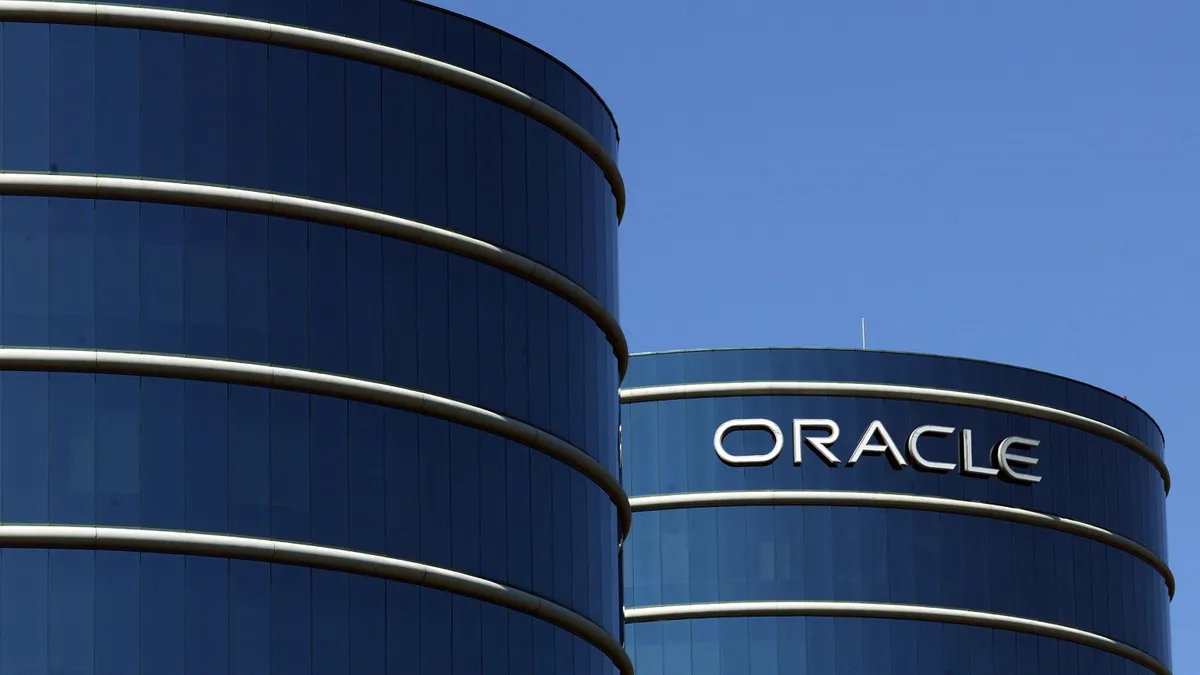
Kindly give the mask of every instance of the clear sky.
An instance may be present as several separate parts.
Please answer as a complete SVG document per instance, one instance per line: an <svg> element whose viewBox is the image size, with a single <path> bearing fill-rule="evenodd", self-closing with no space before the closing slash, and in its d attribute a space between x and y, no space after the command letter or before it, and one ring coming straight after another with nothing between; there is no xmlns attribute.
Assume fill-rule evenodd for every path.
<svg viewBox="0 0 1200 675"><path fill-rule="evenodd" d="M558 56L595 86L616 114L621 133L620 162L630 198L621 236L622 323L634 350L760 345L858 346L860 316L867 319L867 347L968 356L1039 368L1094 383L1143 405L1165 429L1174 487L1169 502L1170 560L1179 584L1173 607L1174 672L1200 672L1200 402L1200 230L1200 4L1192 0L1084 0L989 2L842 0L835 2L668 0L439 0L439 4L504 28Z"/></svg>

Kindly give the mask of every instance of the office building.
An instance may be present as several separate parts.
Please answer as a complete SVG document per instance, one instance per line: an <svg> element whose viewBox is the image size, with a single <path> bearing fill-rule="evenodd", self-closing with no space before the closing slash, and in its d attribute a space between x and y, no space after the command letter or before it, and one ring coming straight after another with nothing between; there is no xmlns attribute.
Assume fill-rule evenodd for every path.
<svg viewBox="0 0 1200 675"><path fill-rule="evenodd" d="M256 673L630 673L621 644L618 545L630 518L617 475L617 387L627 354L616 317L616 228L624 206L614 122L601 99L568 68L522 41L463 17L403 0L145 3L137 5L0 2L0 263L0 674Z"/></svg>
<svg viewBox="0 0 1200 675"><path fill-rule="evenodd" d="M1169 485L1160 429L1137 405L1084 384L1020 368L942 357L844 350L731 350L629 355L618 317L617 228L625 208L614 118L598 95L569 68L524 42L465 17L407 0L331 0L124 5L0 0L0 675L172 673L532 674L937 675L1169 675L1170 659L1164 501Z"/></svg>
<svg viewBox="0 0 1200 675"><path fill-rule="evenodd" d="M1123 398L1076 381L1021 368L963 359L899 353L828 349L744 349L634 355L621 391L623 480L636 515L623 551L627 646L639 675L807 674L1167 675L1170 671L1168 604L1175 585L1166 561L1164 501L1170 486L1161 431L1143 410Z"/></svg>

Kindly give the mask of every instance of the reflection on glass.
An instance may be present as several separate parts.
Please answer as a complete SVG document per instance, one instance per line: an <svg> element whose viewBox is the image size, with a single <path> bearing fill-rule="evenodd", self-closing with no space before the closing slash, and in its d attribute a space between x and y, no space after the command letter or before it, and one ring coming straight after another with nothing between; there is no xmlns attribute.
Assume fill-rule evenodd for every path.
<svg viewBox="0 0 1200 675"><path fill-rule="evenodd" d="M0 373L0 516L5 522L130 526L296 540L404 557L507 583L561 604L620 634L615 507L596 485L559 461L487 433L419 415L323 397L212 382L80 373ZM0 342L7 346L128 350L263 362L384 381L486 407L568 440L616 473L616 359L606 337L581 310L539 286L460 256L347 228L234 211L126 201L6 196L0 200ZM460 90L376 66L284 47L161 31L17 23L0 28L0 169L180 181L273 191L383 211L512 248L584 285L615 313L615 219L609 186L580 148L522 114ZM0 552L0 671L96 673L167 672L611 672L609 659L574 635L521 614L449 594L333 572L241 561L160 554L12 549ZM471 68L567 108L615 154L610 119L597 126L595 96L564 68L525 44L473 22L408 2L260 3L233 8L224 0L173 0L149 5L248 16L378 41Z"/></svg>
<svg viewBox="0 0 1200 675"><path fill-rule="evenodd" d="M1146 562L1114 546L1045 528L989 518L936 512L844 506L700 506L639 514L624 550L629 606L748 601L821 601L901 603L950 607L1025 617L1082 629L1128 644L1166 662L1169 658L1167 587L1161 574ZM626 482L632 496L754 490L833 490L926 495L1029 509L1099 525L1163 552L1163 482L1153 465L1128 447L1076 428L1005 412L950 404L892 399L775 395L652 401L622 405ZM629 628L631 639L653 668L672 647L663 641L668 630L694 651L711 648L696 635L702 624L718 625L719 645L712 658L726 671L770 672L785 665L757 659L754 641L788 646L787 664L799 672L976 672L984 664L1005 663L1021 672L1143 672L1130 662L1072 644L962 626L844 619L835 624L824 619L750 619L777 625L746 634L741 619L666 622ZM1042 402L1137 429L1131 419L1141 415L1117 399L1080 383L1000 365L915 355L870 354L868 366L849 350L729 350L636 356L629 370L637 386L698 382L777 380L854 380L962 389L1038 402L1037 391L1049 392ZM1018 485L995 478L967 477L956 470L939 474L892 466L883 456L865 454L853 468L844 466L862 432L878 420L903 448L910 431L928 423L972 431L975 459L988 463L988 448L1010 435L1037 439L1037 485ZM780 457L764 466L728 466L713 449L713 431L727 419L771 419L789 432L792 419L835 419L842 433L831 449L843 461L832 467L804 447L801 464L794 463L794 438L787 432ZM771 439L741 432L724 437L723 448L734 455L763 454ZM961 460L957 434L945 439L922 438L923 453L945 460ZM880 651L866 647L878 643L869 626L890 637ZM1018 653L1023 638L1032 640L1035 659ZM791 634L788 621L806 626L802 636ZM690 565L681 568L679 558L687 552Z"/></svg>

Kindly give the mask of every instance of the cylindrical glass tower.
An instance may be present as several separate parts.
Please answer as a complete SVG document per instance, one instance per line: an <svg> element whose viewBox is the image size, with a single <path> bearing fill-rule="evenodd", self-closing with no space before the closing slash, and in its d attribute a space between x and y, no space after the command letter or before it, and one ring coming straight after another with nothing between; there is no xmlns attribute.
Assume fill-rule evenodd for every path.
<svg viewBox="0 0 1200 675"><path fill-rule="evenodd" d="M1040 372L971 360L910 354L828 349L764 349L662 353L634 356L621 393L623 478L636 515L623 555L628 648L640 675L798 674L1168 675L1170 660L1168 604L1175 585L1166 561L1165 498L1169 485L1162 432L1145 412L1128 401L1085 384Z"/></svg>
<svg viewBox="0 0 1200 675"><path fill-rule="evenodd" d="M625 195L615 164L617 129L602 100L568 68L523 42L466 18L404 0L195 1L127 5L0 1L0 645L0 673L177 673L629 673L621 645L618 548L629 510L618 480L617 389L627 350L616 320L616 233Z"/></svg>

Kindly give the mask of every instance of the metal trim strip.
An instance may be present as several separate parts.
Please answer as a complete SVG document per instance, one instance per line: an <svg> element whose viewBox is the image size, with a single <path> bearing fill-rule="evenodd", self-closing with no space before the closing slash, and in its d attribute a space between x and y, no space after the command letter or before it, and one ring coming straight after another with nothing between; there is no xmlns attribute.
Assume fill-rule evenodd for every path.
<svg viewBox="0 0 1200 675"><path fill-rule="evenodd" d="M490 433L527 446L563 463L587 477L607 493L617 509L621 540L628 532L633 517L629 501L619 481L596 460L568 442L528 424L493 411L445 397L374 381L333 374L256 363L186 356L110 351L63 349L0 348L0 371L67 372L162 377L254 386L334 397L427 415Z"/></svg>
<svg viewBox="0 0 1200 675"><path fill-rule="evenodd" d="M363 40L306 28L237 17L151 7L34 0L0 0L0 22L27 22L86 25L167 31L247 41L292 48L363 62L418 76L478 95L527 115L565 137L595 161L606 177L615 199L618 223L623 217L626 203L625 185L615 161L598 141L580 125L553 107L513 87L466 69L413 53Z"/></svg>
<svg viewBox="0 0 1200 675"><path fill-rule="evenodd" d="M590 293L571 279L528 258L501 247L454 231L367 209L302 197L242 188L136 178L57 174L0 172L0 194L14 196L38 196L133 201L221 209L323 223L411 242L459 255L497 268L540 286L569 302L590 318L605 334L617 359L618 375L622 378L628 365L628 345L617 319Z"/></svg>
<svg viewBox="0 0 1200 675"><path fill-rule="evenodd" d="M50 525L0 525L0 547L125 551L205 556L294 565L362 575L427 587L473 598L529 615L574 633L606 654L624 675L633 675L632 663L619 641L597 624L572 610L536 595L506 585L453 570L376 554L304 543L218 534L148 529Z"/></svg>
<svg viewBox="0 0 1200 675"><path fill-rule="evenodd" d="M706 618L792 616L875 618L940 622L1013 631L1067 641L1108 652L1135 662L1159 675L1171 675L1171 671L1164 664L1148 654L1129 645L1101 635L1062 625L1009 615L941 607L883 603L805 601L783 601L779 602L729 602L625 608L626 623Z"/></svg>
<svg viewBox="0 0 1200 675"><path fill-rule="evenodd" d="M1050 529L1086 538L1131 554L1155 568L1163 577L1170 599L1175 595L1175 578L1167 563L1147 547L1127 537L1092 524L1025 509L994 504L939 497L907 494L846 491L807 491L764 490L665 494L629 498L634 513L651 511L732 506L848 506L941 512L1001 520Z"/></svg>

